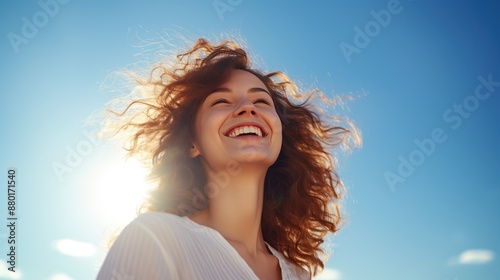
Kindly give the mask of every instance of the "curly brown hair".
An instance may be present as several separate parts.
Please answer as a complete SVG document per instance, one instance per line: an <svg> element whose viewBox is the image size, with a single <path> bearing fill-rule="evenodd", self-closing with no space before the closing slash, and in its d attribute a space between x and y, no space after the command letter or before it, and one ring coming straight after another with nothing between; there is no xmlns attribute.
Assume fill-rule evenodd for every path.
<svg viewBox="0 0 500 280"><path fill-rule="evenodd" d="M151 178L156 180L157 187L151 191L140 212L159 211L185 216L204 209L208 203L206 176L199 158L191 158L189 151L195 136L194 125L197 112L206 97L228 79L231 71L238 69L250 72L259 78L269 89L278 115L282 123L282 148L276 161L268 169L265 180L263 209L261 224L264 239L294 265L308 269L311 277L324 268L324 262L320 256L325 253L320 246L328 233L336 233L340 228L342 220L339 206L344 192L343 184L335 170L336 161L329 150L340 145L348 148L361 143L360 137L354 125L345 119L333 118L325 119L311 104L311 97L321 95L318 89L302 95L296 85L282 72L263 73L251 67L249 56L238 44L230 40L214 45L204 38L197 40L187 52L178 55L168 64L162 64L153 68L146 79L135 77L141 96L129 103L121 113L116 113L124 121L117 131L128 132L128 141L125 146L130 155L139 154L151 160Z"/></svg>

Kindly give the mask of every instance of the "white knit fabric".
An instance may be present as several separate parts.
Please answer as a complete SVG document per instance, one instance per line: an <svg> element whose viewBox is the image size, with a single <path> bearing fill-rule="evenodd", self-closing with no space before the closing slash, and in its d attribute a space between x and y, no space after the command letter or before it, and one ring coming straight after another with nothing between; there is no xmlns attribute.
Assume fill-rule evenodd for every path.
<svg viewBox="0 0 500 280"><path fill-rule="evenodd" d="M97 280L163 280L167 279L210 280L241 279L258 280L257 276L235 249L227 242L219 232L213 229L199 224L188 218L166 213L150 212L139 216L126 226L111 248L97 276ZM310 279L307 271L290 263L275 249L266 243L272 254L278 258L283 280L301 280Z"/></svg>

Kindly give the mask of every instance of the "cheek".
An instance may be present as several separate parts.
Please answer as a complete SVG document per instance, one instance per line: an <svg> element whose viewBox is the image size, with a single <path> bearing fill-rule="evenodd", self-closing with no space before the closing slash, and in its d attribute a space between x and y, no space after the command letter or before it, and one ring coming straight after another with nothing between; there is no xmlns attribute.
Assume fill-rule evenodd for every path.
<svg viewBox="0 0 500 280"><path fill-rule="evenodd" d="M212 111L214 112L206 112L202 113L197 116L196 126L196 130L198 141L200 144L206 140L213 141L213 138L218 137L219 132L224 119L222 114L219 112Z"/></svg>
<svg viewBox="0 0 500 280"><path fill-rule="evenodd" d="M270 114L269 121L270 119L269 124L273 130L279 132L280 135L282 131L282 124L281 120L276 112L272 112L272 114Z"/></svg>

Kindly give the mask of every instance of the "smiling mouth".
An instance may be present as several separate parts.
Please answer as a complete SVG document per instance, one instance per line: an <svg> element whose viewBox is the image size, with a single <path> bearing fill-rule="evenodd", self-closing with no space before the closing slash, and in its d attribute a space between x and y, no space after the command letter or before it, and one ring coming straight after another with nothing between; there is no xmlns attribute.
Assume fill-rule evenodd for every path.
<svg viewBox="0 0 500 280"><path fill-rule="evenodd" d="M260 127L256 126L249 125L247 126L240 126L235 128L228 132L226 136L230 137L231 138L235 138L245 136L254 136L261 137L265 136Z"/></svg>

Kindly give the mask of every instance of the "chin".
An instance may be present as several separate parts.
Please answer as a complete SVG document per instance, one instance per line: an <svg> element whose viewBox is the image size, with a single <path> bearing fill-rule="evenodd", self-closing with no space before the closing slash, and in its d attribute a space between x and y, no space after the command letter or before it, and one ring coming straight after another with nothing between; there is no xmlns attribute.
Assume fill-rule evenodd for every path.
<svg viewBox="0 0 500 280"><path fill-rule="evenodd" d="M259 166L264 166L268 167L270 166L277 160L278 154L275 155L259 151L255 150L252 150L240 153L236 156L234 158L237 162L244 163L252 163L259 164Z"/></svg>

